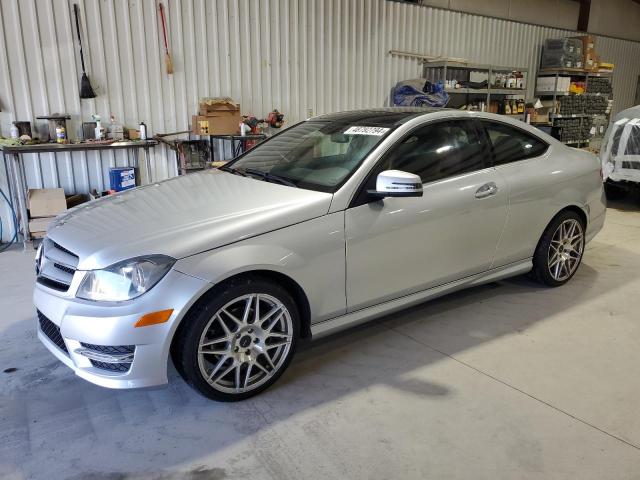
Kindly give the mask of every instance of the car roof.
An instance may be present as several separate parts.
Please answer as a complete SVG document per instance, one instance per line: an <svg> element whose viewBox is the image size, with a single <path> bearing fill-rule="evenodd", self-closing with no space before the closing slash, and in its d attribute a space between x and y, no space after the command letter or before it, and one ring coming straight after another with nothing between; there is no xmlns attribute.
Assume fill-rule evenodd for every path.
<svg viewBox="0 0 640 480"><path fill-rule="evenodd" d="M412 119L426 114L447 111L452 109L437 108L433 107L383 107L377 108L339 112L321 115L310 119L311 120L329 121L338 123L353 124L362 123L371 126L394 127L398 126Z"/></svg>
<svg viewBox="0 0 640 480"><path fill-rule="evenodd" d="M397 127L417 117L426 116L435 119L448 119L473 118L501 122L528 132L548 143L562 145L557 140L539 129L518 119L512 118L508 116L485 112L471 111L449 108L423 107L382 107L376 108L330 113L311 118L310 120L328 121L353 125L359 123L369 126L392 127Z"/></svg>

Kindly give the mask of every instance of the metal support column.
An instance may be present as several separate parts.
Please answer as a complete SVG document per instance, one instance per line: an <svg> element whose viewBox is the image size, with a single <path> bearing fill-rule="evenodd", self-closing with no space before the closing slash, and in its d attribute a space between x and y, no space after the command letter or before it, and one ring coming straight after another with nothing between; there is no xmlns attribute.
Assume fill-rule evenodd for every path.
<svg viewBox="0 0 640 480"><path fill-rule="evenodd" d="M153 183L152 173L151 166L150 156L148 147L146 147L142 150L144 150L144 156L145 168L147 179L147 184L149 184Z"/></svg>
<svg viewBox="0 0 640 480"><path fill-rule="evenodd" d="M29 229L28 225L27 200L25 196L24 180L22 174L22 170L20 164L20 154L15 153L8 154L13 184L13 189L16 199L15 209L17 208L16 214L19 218L20 229L23 240L23 247L25 251L28 248L30 241L28 234Z"/></svg>

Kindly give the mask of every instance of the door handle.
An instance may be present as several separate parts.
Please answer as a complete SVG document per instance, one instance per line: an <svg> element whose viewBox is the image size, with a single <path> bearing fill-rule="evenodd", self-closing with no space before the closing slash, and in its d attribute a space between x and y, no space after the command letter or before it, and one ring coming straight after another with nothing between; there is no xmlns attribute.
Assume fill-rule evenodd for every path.
<svg viewBox="0 0 640 480"><path fill-rule="evenodd" d="M475 193L475 197L479 199L485 198L496 194L498 190L497 186L494 182L490 182L481 186Z"/></svg>

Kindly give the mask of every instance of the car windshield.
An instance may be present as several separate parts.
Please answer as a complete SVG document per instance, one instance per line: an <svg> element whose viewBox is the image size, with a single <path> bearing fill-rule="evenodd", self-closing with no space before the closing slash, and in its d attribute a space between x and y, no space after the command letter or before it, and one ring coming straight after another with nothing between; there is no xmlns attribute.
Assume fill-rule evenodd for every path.
<svg viewBox="0 0 640 480"><path fill-rule="evenodd" d="M251 150L222 170L242 175L250 176L266 181L325 192L335 192L351 175L366 157L392 129L384 127L338 123L317 120L303 122L286 130Z"/></svg>

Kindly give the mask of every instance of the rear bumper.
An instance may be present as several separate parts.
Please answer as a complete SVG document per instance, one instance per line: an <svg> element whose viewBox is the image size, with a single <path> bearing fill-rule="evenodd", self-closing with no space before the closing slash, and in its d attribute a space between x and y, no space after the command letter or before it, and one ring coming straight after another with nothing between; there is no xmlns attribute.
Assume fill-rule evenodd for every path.
<svg viewBox="0 0 640 480"><path fill-rule="evenodd" d="M588 205L589 217L586 234L585 236L586 242L590 242L602 229L604 225L606 217L606 196L603 188L599 199L592 202Z"/></svg>
<svg viewBox="0 0 640 480"><path fill-rule="evenodd" d="M107 305L71 298L36 283L33 300L37 309L51 324L46 334L38 323L38 338L56 357L82 378L100 386L119 389L155 386L167 383L167 364L171 340L180 321L191 305L210 285L205 281L171 270L158 285L138 299L113 305ZM100 354L86 351L86 344L97 346L134 346L133 360L125 371L112 371L104 368L104 362L96 362ZM167 322L138 328L134 327L135 322L146 313L173 308L173 312ZM103 359L108 362L127 357L103 353ZM52 329L61 335L61 346L55 344L51 334Z"/></svg>

